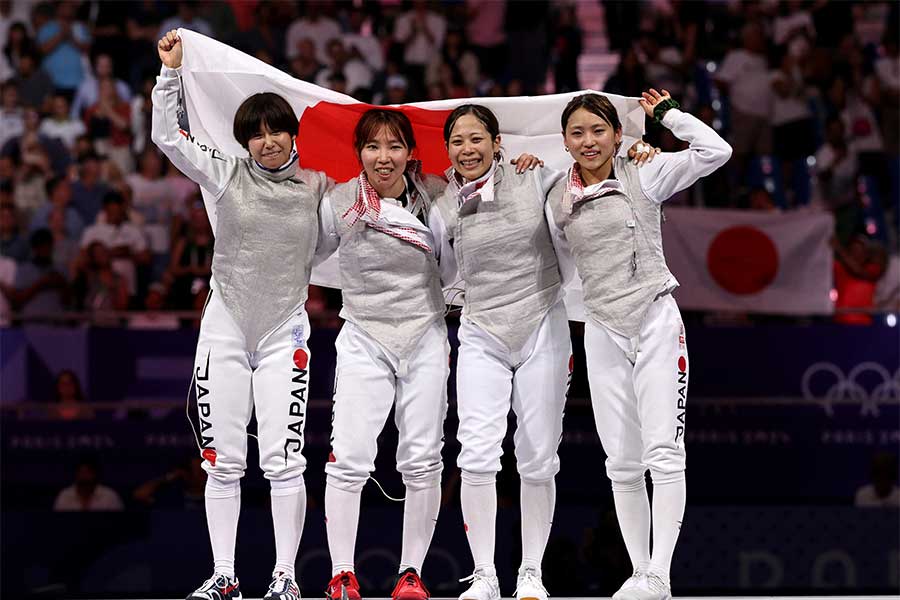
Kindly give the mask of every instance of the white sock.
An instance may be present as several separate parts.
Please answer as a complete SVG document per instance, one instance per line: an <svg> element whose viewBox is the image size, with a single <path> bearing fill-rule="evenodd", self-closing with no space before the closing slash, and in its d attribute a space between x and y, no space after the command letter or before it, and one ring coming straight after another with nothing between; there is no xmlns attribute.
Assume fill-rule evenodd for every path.
<svg viewBox="0 0 900 600"><path fill-rule="evenodd" d="M275 537L276 553L276 563L273 572L282 572L291 577L295 577L294 568L305 521L306 503L306 489L302 476L285 482L271 482L271 505Z"/></svg>
<svg viewBox="0 0 900 600"><path fill-rule="evenodd" d="M225 483L217 480L212 477L208 477L205 489L205 507L214 563L214 572L234 578L235 574L234 567L236 536L241 501L239 481Z"/></svg>
<svg viewBox="0 0 900 600"><path fill-rule="evenodd" d="M423 487L412 487L407 483L405 495L401 561L399 568L400 573L409 568L414 568L421 577L423 563L432 539L439 511L441 497L440 478L436 477Z"/></svg>
<svg viewBox="0 0 900 600"><path fill-rule="evenodd" d="M540 573L544 554L548 540L554 514L556 494L555 479L544 482L530 482L522 480L520 489L522 541L522 558L521 569L531 568Z"/></svg>
<svg viewBox="0 0 900 600"><path fill-rule="evenodd" d="M494 561L496 525L497 499L495 477L496 473L482 474L475 474L462 471L461 504L468 542L473 556L475 570L489 570L488 573L494 573Z"/></svg>
<svg viewBox="0 0 900 600"><path fill-rule="evenodd" d="M332 562L332 577L343 571L354 571L354 557L360 508L361 489L357 491L348 491L337 487L329 481L326 483L325 502L326 526L329 550Z"/></svg>
<svg viewBox="0 0 900 600"><path fill-rule="evenodd" d="M644 474L640 478L628 483L621 483L613 482L612 487L617 518L632 565L633 570L647 571L650 561L650 546L651 512L649 499L647 493Z"/></svg>
<svg viewBox="0 0 900 600"><path fill-rule="evenodd" d="M686 503L686 482L683 472L673 475L659 476L651 471L654 485L653 490L652 512L653 526L653 549L649 572L657 575L668 584L671 565L674 550L680 530Z"/></svg>

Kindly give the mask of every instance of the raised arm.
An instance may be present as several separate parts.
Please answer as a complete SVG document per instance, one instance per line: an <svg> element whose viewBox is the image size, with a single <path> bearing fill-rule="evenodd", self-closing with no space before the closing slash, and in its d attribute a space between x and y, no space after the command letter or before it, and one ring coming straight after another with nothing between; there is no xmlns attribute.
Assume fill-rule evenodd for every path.
<svg viewBox="0 0 900 600"><path fill-rule="evenodd" d="M219 150L198 141L188 132L181 129L178 124L178 114L179 98L182 93L180 73L182 56L182 43L175 29L159 40L158 51L163 64L161 71L151 95L153 108L151 139L181 172L213 195L218 199L227 187L237 168L238 161L233 157L222 154Z"/></svg>
<svg viewBox="0 0 900 600"><path fill-rule="evenodd" d="M732 153L732 147L711 128L695 117L676 108L669 108L661 119L661 124L671 130L675 137L689 143L689 149L672 153L663 152L652 161L642 167L639 172L641 186L647 197L656 202L663 202L674 194L688 187L704 176L709 175L728 161ZM656 105L671 98L664 89L662 95L651 89L649 93L645 93L641 103L648 115L652 116Z"/></svg>

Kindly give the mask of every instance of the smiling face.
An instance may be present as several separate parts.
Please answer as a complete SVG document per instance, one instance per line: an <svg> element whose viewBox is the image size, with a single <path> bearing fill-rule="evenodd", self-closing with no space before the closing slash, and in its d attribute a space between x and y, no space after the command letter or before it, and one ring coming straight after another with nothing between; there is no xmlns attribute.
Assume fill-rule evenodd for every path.
<svg viewBox="0 0 900 600"><path fill-rule="evenodd" d="M403 192L405 186L402 177L410 157L410 152L407 146L401 138L387 126L381 126L372 138L365 143L360 151L360 159L369 182L373 186L380 196L395 198Z"/></svg>
<svg viewBox="0 0 900 600"><path fill-rule="evenodd" d="M609 122L584 108L579 108L570 115L563 134L565 144L575 161L580 165L585 184L589 185L607 179L611 171L611 159L615 154L622 135L621 129L615 130Z"/></svg>
<svg viewBox="0 0 900 600"><path fill-rule="evenodd" d="M259 131L248 140L248 149L254 160L264 167L270 169L275 169L285 164L291 156L294 138L288 131L271 131L267 124L262 123Z"/></svg>
<svg viewBox="0 0 900 600"><path fill-rule="evenodd" d="M447 142L448 156L455 170L467 180L472 181L484 175L490 168L495 155L500 149L500 135L492 138L484 124L471 113L460 116L453 125Z"/></svg>

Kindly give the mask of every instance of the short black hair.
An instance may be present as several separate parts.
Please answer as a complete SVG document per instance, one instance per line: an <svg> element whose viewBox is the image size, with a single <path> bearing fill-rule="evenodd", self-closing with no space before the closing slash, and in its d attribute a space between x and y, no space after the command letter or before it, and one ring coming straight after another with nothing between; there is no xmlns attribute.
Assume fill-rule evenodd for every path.
<svg viewBox="0 0 900 600"><path fill-rule="evenodd" d="M115 203L118 204L125 204L125 198L118 191L111 190L106 193L103 197L102 201L102 205L104 206Z"/></svg>
<svg viewBox="0 0 900 600"><path fill-rule="evenodd" d="M609 99L604 95L593 93L587 93L572 98L566 106L561 116L561 124L562 132L565 133L568 122L573 113L578 109L582 108L599 117L617 131L623 128L616 109Z"/></svg>
<svg viewBox="0 0 900 600"><path fill-rule="evenodd" d="M41 228L34 231L31 235L29 241L32 248L41 246L52 245L53 241L53 236L50 230L45 228Z"/></svg>
<svg viewBox="0 0 900 600"><path fill-rule="evenodd" d="M233 128L233 136L246 150L250 139L259 133L264 125L271 131L283 131L295 136L297 133L299 122L291 105L280 95L270 92L265 92L252 95L243 101L235 113Z"/></svg>
<svg viewBox="0 0 900 600"><path fill-rule="evenodd" d="M45 186L46 193L48 197L52 195L57 187L61 184L67 181L65 177L57 175L59 176L53 176L48 179Z"/></svg>

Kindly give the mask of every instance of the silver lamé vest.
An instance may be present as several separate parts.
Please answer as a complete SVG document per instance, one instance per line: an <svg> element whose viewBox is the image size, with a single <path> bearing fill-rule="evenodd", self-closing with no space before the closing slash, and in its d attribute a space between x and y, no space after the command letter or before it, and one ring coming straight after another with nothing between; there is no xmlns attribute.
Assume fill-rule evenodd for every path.
<svg viewBox="0 0 900 600"><path fill-rule="evenodd" d="M228 187L217 203L217 225L214 256L212 264L214 293L219 293L230 313L245 336L246 349L253 352L261 338L283 322L306 301L312 260L318 240L318 208L327 184L325 174L293 167L279 173L265 172L250 158L241 162Z"/></svg>
<svg viewBox="0 0 900 600"><path fill-rule="evenodd" d="M451 185L439 200L438 205L452 241L460 275L465 283L465 300L463 315L502 342L510 352L519 352L548 311L559 300L561 280L556 254L552 244L539 189L533 171L518 175L513 168L506 165L498 165L494 178L494 200L489 202L473 199L460 207Z"/></svg>
<svg viewBox="0 0 900 600"><path fill-rule="evenodd" d="M356 201L360 181L356 178L335 187L330 197L340 236L339 259L342 286L343 306L340 317L357 325L402 361L407 360L432 322L439 321L443 327L444 302L437 264L433 253L428 253L409 243L369 227L361 220L351 227L341 218ZM418 187L424 192L426 212L432 205L431 194L447 185L439 178L426 177Z"/></svg>
<svg viewBox="0 0 900 600"><path fill-rule="evenodd" d="M661 206L647 198L640 185L638 168L621 157L615 157L614 172L626 192L607 195L577 204L571 215L565 214L561 204L566 184L565 178L557 183L550 192L549 201L555 222L564 232L574 255L577 270L583 284L584 304L587 315L596 322L631 339L639 334L644 317L651 303L661 294L672 291L679 284L667 267L663 252L661 232Z"/></svg>

